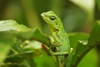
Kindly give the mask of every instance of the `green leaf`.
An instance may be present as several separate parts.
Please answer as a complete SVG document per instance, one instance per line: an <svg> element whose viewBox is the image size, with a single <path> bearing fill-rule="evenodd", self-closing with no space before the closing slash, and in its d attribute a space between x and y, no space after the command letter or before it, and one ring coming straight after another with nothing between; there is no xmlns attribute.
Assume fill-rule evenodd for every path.
<svg viewBox="0 0 100 67"><path fill-rule="evenodd" d="M30 66L31 67L36 67L36 64L33 59L27 59L27 61Z"/></svg>
<svg viewBox="0 0 100 67"><path fill-rule="evenodd" d="M11 34L1 33L0 32L1 37L0 35L0 62L1 64L4 60L4 56L5 58L8 53L12 44L14 43L12 43L13 39L13 36Z"/></svg>
<svg viewBox="0 0 100 67"><path fill-rule="evenodd" d="M77 43L79 40L84 40L84 41L87 41L88 38L88 35L84 33L71 33L69 34L70 46L71 46L71 48L73 48L72 53L69 54L68 56L69 60L74 57L73 56L75 53L77 49L76 49ZM70 66L70 61L67 61L68 59L66 60L67 61L67 63L66 63L66 67L69 67ZM77 60L77 59L76 60Z"/></svg>
<svg viewBox="0 0 100 67"><path fill-rule="evenodd" d="M36 41L31 41L31 42L27 44L24 48L27 49L36 49L34 50L38 49L41 49L42 47L40 42Z"/></svg>
<svg viewBox="0 0 100 67"><path fill-rule="evenodd" d="M13 31L26 32L26 31L30 30L30 29L23 25L19 25L16 21L12 20L3 20L5 21L0 21L0 31Z"/></svg>
<svg viewBox="0 0 100 67"><path fill-rule="evenodd" d="M21 53L25 52L25 49L23 48L23 44L21 44L19 43L17 38L14 38L14 42L12 46L12 51L15 53ZM22 46L22 47L21 48L21 46Z"/></svg>
<svg viewBox="0 0 100 67"><path fill-rule="evenodd" d="M79 40L86 41L88 40L88 34L84 33L80 33L76 32L78 33L70 33L69 35L69 39L71 48L73 48L73 53L71 54L74 54L76 50L77 43Z"/></svg>
<svg viewBox="0 0 100 67"><path fill-rule="evenodd" d="M79 56L83 56L84 48L87 48L85 47L87 46L82 43L81 42L85 42L83 41L80 42L80 41L77 43L76 51L74 55L72 55L71 66L72 67L76 67L78 63L78 62L83 58Z"/></svg>
<svg viewBox="0 0 100 67"><path fill-rule="evenodd" d="M88 46L92 48L93 47L96 45L98 45L100 42L100 21L96 21L93 28L88 41Z"/></svg>
<svg viewBox="0 0 100 67"><path fill-rule="evenodd" d="M6 63L10 63L8 62L12 63L16 63L16 64L20 63L20 64L24 62L25 60L27 64L28 63L31 67L35 67L36 65L36 64L32 58L34 58L34 56L35 56L40 53L39 52L38 50L38 54L36 51L27 51L22 53L16 54L14 54L10 56L8 56L4 59L6 59L5 62ZM24 63L24 65L25 65L25 64Z"/></svg>
<svg viewBox="0 0 100 67"><path fill-rule="evenodd" d="M31 39L39 41L47 45L49 45L49 40L46 35L45 35L37 28L35 28L27 32L21 34L21 36L27 39ZM26 35L27 35L27 36L26 37Z"/></svg>
<svg viewBox="0 0 100 67"><path fill-rule="evenodd" d="M21 63L26 60L28 59L32 59L35 55L35 51L27 51L22 53L16 54L14 54L10 56L8 56L4 59L6 59L5 62L6 63L10 62L13 63Z"/></svg>
<svg viewBox="0 0 100 67"><path fill-rule="evenodd" d="M77 43L76 50L75 54L72 56L71 65L72 67L76 67L78 64L87 53L96 46L100 44L100 21L96 21L96 23L95 23L89 38L88 41L89 42L84 41L80 41Z"/></svg>
<svg viewBox="0 0 100 67"><path fill-rule="evenodd" d="M1 67L27 67L27 66L19 64L14 63L16 64L8 63L3 63L2 62Z"/></svg>
<svg viewBox="0 0 100 67"><path fill-rule="evenodd" d="M48 36L44 35L38 28L35 28L31 30L20 34L19 36L25 39L36 40L42 43L47 46L49 46L49 40ZM54 47L51 47L52 50L54 50ZM26 35L27 35L27 36L26 37Z"/></svg>
<svg viewBox="0 0 100 67"><path fill-rule="evenodd" d="M93 49L86 54L80 62L77 67L99 67L98 64L99 66L98 61L98 57L96 48L94 49Z"/></svg>
<svg viewBox="0 0 100 67"><path fill-rule="evenodd" d="M32 30L23 25L20 25L13 20L3 20L5 21L0 21L0 64L6 59L7 61L6 56L9 52L11 48L11 45L14 44L14 38L18 35L15 35L15 33L19 33L18 34L22 32L25 32L30 30ZM17 49L19 49L19 48L19 44L17 44L17 48L18 47L16 50L19 52L22 52L22 49L18 51ZM11 60L10 58L9 60Z"/></svg>

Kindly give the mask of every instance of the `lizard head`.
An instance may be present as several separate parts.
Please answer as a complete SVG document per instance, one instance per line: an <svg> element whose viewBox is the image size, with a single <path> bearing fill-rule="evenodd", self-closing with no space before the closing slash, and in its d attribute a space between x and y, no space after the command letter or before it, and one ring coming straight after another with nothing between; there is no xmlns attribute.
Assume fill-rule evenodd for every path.
<svg viewBox="0 0 100 67"><path fill-rule="evenodd" d="M61 29L62 25L63 26L61 21L59 17L52 11L47 11L49 12L43 12L41 15L43 18L47 23L52 31L56 31Z"/></svg>

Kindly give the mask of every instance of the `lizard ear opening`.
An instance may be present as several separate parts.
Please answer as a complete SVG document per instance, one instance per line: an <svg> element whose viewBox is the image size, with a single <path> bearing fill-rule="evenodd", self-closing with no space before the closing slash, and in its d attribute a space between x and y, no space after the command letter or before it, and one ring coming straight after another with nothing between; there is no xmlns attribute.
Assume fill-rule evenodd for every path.
<svg viewBox="0 0 100 67"><path fill-rule="evenodd" d="M51 21L52 19L52 21L56 19L56 17L55 16L51 16L50 19Z"/></svg>
<svg viewBox="0 0 100 67"><path fill-rule="evenodd" d="M56 23L56 27L58 24L59 23Z"/></svg>

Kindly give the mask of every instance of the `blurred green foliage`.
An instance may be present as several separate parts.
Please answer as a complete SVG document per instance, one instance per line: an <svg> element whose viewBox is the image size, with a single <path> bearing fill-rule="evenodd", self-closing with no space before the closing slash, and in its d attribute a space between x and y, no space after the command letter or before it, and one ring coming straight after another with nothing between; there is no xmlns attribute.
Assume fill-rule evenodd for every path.
<svg viewBox="0 0 100 67"><path fill-rule="evenodd" d="M64 25L66 32L70 33L73 32L84 32L90 34L91 29L94 23L94 21L99 20L100 20L100 0L66 0L0 0L0 20L7 20L11 19L15 20L20 24L22 24L30 28L32 28L39 27L42 31L44 34L51 35L51 34L50 30L48 26L41 17L40 15L43 11L44 12L51 10L54 11L61 19ZM25 51L26 50L22 49L23 45L19 46L15 46L21 49L19 51L16 47L16 51L12 49L11 51L10 48L11 45L13 43L11 42L13 38L11 34L5 35L5 33L0 33L1 35L0 34L1 39L0 40L0 62L4 61L4 59L7 54L9 55L13 54L14 51L15 53L16 54L21 53ZM91 67L99 67L100 65L98 64L100 60L100 51L96 51L96 48L95 48L85 56L79 64L78 67L84 67L82 66ZM31 65L32 66L31 64L29 64L27 63L33 62L33 66L34 65L37 64L37 67L47 67L47 66L51 67L55 67L53 59L49 56L42 50L43 54L43 56L39 57L35 57L34 60L28 60L22 63L22 65L28 66L27 67ZM84 40L86 38L87 40L87 35L83 34L78 34L74 37L70 38L71 42L72 40L71 44L76 44L76 41L73 41L73 39L79 40L78 39ZM21 43L24 42L24 39L23 40L18 40L18 43L16 44L23 44ZM14 64L11 66L14 67L13 65L17 65L19 64ZM2 56L5 57L1 60ZM23 37L25 37L24 34L23 34L22 33ZM99 50L100 48L99 46L97 50ZM81 37L81 35L83 36L86 36L85 37ZM11 65L12 64L8 64L7 66ZM7 64L3 64L4 66ZM96 37L98 37L99 36L94 36ZM7 45L4 44L8 43L7 44ZM13 48L15 48L14 45ZM92 38L95 39L94 37ZM20 54L23 55L25 54ZM19 27L21 27L20 25ZM70 34L69 36L71 36ZM93 36L95 35L91 35ZM44 35L43 37L45 37ZM41 40L40 38L39 40ZM17 41L16 39L15 41ZM48 43L47 41L46 43ZM26 56L25 58L27 58ZM25 34L26 35L27 33ZM27 37L28 35L26 36ZM77 36L78 35L80 36ZM4 54L2 55L1 54Z"/></svg>

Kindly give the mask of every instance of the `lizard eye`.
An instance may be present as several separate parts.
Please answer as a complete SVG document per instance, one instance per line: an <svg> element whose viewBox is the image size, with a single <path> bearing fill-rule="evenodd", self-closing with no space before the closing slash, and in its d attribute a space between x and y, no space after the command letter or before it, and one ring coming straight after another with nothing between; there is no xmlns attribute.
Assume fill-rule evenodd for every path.
<svg viewBox="0 0 100 67"><path fill-rule="evenodd" d="M56 19L55 16L51 16L50 19L51 20L55 20Z"/></svg>

